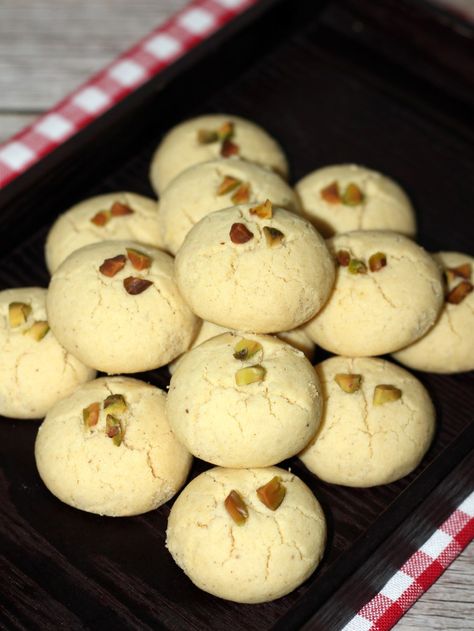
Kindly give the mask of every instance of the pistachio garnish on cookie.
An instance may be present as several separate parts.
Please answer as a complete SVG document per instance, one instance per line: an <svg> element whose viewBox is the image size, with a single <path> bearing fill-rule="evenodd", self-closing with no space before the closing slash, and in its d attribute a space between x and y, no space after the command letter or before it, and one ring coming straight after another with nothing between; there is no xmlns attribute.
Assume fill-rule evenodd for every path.
<svg viewBox="0 0 474 631"><path fill-rule="evenodd" d="M100 409L100 402L93 402L83 409L83 419L84 425L88 428L93 427L97 425L99 419Z"/></svg>
<svg viewBox="0 0 474 631"><path fill-rule="evenodd" d="M47 321L36 321L28 329L23 330L23 335L27 335L39 342L46 336L50 329L49 325Z"/></svg>
<svg viewBox="0 0 474 631"><path fill-rule="evenodd" d="M257 353L264 350L261 343L256 340L249 339L243 338L234 346L234 350L233 357L240 360L245 361L253 357Z"/></svg>
<svg viewBox="0 0 474 631"><path fill-rule="evenodd" d="M346 373L340 373L335 375L334 379L340 388L345 392L351 394L359 390L362 382L362 375L358 374Z"/></svg>
<svg viewBox="0 0 474 631"><path fill-rule="evenodd" d="M256 492L259 499L266 507L273 511L277 510L284 500L286 493L286 488L282 483L281 476L274 476L271 480L264 485L259 487Z"/></svg>
<svg viewBox="0 0 474 631"><path fill-rule="evenodd" d="M246 226L246 225L240 222L232 224L229 234L231 241L236 244L242 244L247 242L253 238L253 234Z"/></svg>
<svg viewBox="0 0 474 631"><path fill-rule="evenodd" d="M113 257L105 259L99 268L100 273L106 276L111 277L115 276L116 274L124 268L127 260L125 255L120 254Z"/></svg>
<svg viewBox="0 0 474 631"><path fill-rule="evenodd" d="M266 370L263 366L259 365L254 365L241 368L235 373L235 381L238 386L246 386L254 383L261 382L265 379Z"/></svg>
<svg viewBox="0 0 474 631"><path fill-rule="evenodd" d="M25 324L32 310L31 305L26 303L20 302L11 302L8 307L8 313L9 323L12 328L15 328Z"/></svg>
<svg viewBox="0 0 474 631"><path fill-rule="evenodd" d="M225 498L224 503L226 509L232 519L237 525L242 526L247 520L249 515L247 506L239 493L235 490L231 490L228 496Z"/></svg>
<svg viewBox="0 0 474 631"><path fill-rule="evenodd" d="M381 405L398 400L402 397L402 390L390 384L380 384L375 386L373 396L373 405Z"/></svg>

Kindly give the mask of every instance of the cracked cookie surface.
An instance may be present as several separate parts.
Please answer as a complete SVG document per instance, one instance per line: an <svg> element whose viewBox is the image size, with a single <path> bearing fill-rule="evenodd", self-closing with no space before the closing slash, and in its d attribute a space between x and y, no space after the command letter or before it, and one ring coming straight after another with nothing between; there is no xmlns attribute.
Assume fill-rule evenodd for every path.
<svg viewBox="0 0 474 631"><path fill-rule="evenodd" d="M351 356L365 356L380 355L399 350L424 335L434 324L442 307L444 296L441 272L431 256L422 248L406 237L385 231L356 231L334 236L327 244L334 257L341 251L347 252L351 259L364 262L367 273L350 273L350 265L338 267L334 289L325 306L306 326L306 330L315 343L335 354ZM369 267L370 256L382 252L386 258L386 265L377 271L371 271Z"/></svg>
<svg viewBox="0 0 474 631"><path fill-rule="evenodd" d="M231 140L238 145L238 158L269 167L282 176L287 178L288 166L286 158L279 144L262 128L250 121L239 117L227 114L211 114L197 117L183 122L176 126L168 132L154 153L150 168L150 178L152 186L158 194L162 194L165 189L177 175L194 164L205 162L219 158L221 154L221 142L216 141L201 143L197 140L200 131L214 131L229 122L234 126Z"/></svg>
<svg viewBox="0 0 474 631"><path fill-rule="evenodd" d="M63 348L50 330L42 339L36 340L27 332L35 322L46 322L46 290L42 288L19 288L0 291L0 414L11 418L42 418L56 401L68 395L79 385L94 378L96 373L94 369L87 367ZM9 318L9 305L16 302L26 304L31 310L24 323L12 327Z"/></svg>
<svg viewBox="0 0 474 631"><path fill-rule="evenodd" d="M158 388L134 379L123 377L109 377L95 380L78 389L70 396L56 404L48 413L38 432L35 447L36 462L40 476L50 491L63 502L84 511L111 516L137 515L152 510L169 500L183 486L191 465L192 456L175 438L166 420L165 407L166 394ZM107 409L103 409L106 398L114 394L123 395L127 409L115 414L121 424L123 435L120 446L116 444L107 434ZM98 402L100 411L96 424L90 427L85 424L83 410Z"/></svg>
<svg viewBox="0 0 474 631"><path fill-rule="evenodd" d="M45 249L45 258L50 274L54 273L59 266L72 252L85 246L105 240L131 240L161 248L161 235L158 220L158 201L133 193L125 192L115 192L94 197L81 201L59 216L48 233ZM134 212L120 216L108 217L104 225L97 225L91 221L97 214L103 212L108 213L116 201Z"/></svg>
<svg viewBox="0 0 474 631"><path fill-rule="evenodd" d="M167 402L167 412L170 425L178 438L196 456L214 464L231 467L268 466L279 462L299 452L315 434L321 414L321 399L318 379L310 363L303 354L275 337L249 334L228 333L210 339L183 356L172 377ZM243 368L258 364L266 372L263 380L245 385L236 385L236 372ZM235 346L242 338L258 342L262 349L246 360L234 359Z"/></svg>
<svg viewBox="0 0 474 631"><path fill-rule="evenodd" d="M175 561L198 587L221 598L244 603L266 602L280 597L294 590L312 574L323 555L326 537L326 526L323 512L315 496L299 478L283 469L271 467L264 469L211 469L200 475L187 485L175 502L169 516L167 532L167 546ZM269 509L258 498L256 489L268 483L275 476L279 476L286 491L283 501L275 511ZM243 525L237 525L226 510L224 501L232 490L237 490L248 508L248 517Z"/></svg>
<svg viewBox="0 0 474 631"><path fill-rule="evenodd" d="M405 365L413 369L446 374L474 370L474 292L471 291L459 304L452 304L445 302L439 317L434 326L421 338L409 346L393 354L393 357ZM443 270L464 265L470 266L470 272L463 277L454 275L447 280L447 292L452 290L462 282L467 281L474 285L474 258L465 254L454 252L440 252L433 256Z"/></svg>
<svg viewBox="0 0 474 631"><path fill-rule="evenodd" d="M368 487L392 482L403 477L416 468L429 447L435 431L435 410L428 393L419 381L407 371L385 360L372 358L356 358L332 357L316 366L324 398L324 406L321 424L315 437L299 457L308 469L326 482L356 487ZM381 384L390 384L401 391L401 398L378 405L373 404L374 388ZM351 393L344 392L335 379L336 375L361 375L360 388Z"/></svg>
<svg viewBox="0 0 474 631"><path fill-rule="evenodd" d="M328 166L317 170L303 177L295 186L302 203L305 215L326 238L335 234L356 230L389 230L413 237L416 232L416 220L410 200L398 184L383 174L358 165L344 164ZM341 193L351 183L358 186L362 194L362 200L360 204L349 205L325 200L321 193L328 186L336 182Z"/></svg>
<svg viewBox="0 0 474 631"><path fill-rule="evenodd" d="M164 247L174 255L182 244L187 233L198 221L211 212L233 206L232 196L245 184L248 188L248 198L244 201L255 204L270 199L275 205L293 212L301 213L300 203L295 193L287 183L276 173L262 166L241 160L231 160L221 159L195 165L178 175L165 190L160 198L159 218ZM225 177L234 178L234 185L228 193L220 193L219 189Z"/></svg>
<svg viewBox="0 0 474 631"><path fill-rule="evenodd" d="M194 337L198 321L182 298L175 282L173 260L169 255L154 248L126 241L110 241L89 245L71 254L52 277L47 298L47 308L50 325L60 341L70 352L89 365L108 373L130 373L153 369L166 364L186 350ZM136 270L127 256L127 248L137 249L152 259L150 267L140 270ZM124 288L124 279L137 276L153 284L137 295L132 295ZM124 267L110 278L99 271L104 261L119 256L125 257Z"/></svg>
<svg viewBox="0 0 474 631"><path fill-rule="evenodd" d="M312 225L302 217L279 208L273 208L273 217L264 220L251 212L253 204L246 204L211 213L198 222L188 234L175 259L176 276L181 292L195 313L204 319L228 328L265 333L284 331L298 327L316 314L326 301L333 286L335 274L334 263L322 238ZM236 224L242 225L254 235L245 243L234 243L230 236L231 227ZM272 247L267 244L264 227L270 227L284 234L282 242Z"/></svg>

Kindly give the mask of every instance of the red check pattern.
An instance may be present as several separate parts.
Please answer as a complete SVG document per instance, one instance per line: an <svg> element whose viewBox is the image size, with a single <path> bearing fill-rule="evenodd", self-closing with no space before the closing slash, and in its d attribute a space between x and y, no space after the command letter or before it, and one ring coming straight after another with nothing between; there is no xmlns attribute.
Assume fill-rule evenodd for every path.
<svg viewBox="0 0 474 631"><path fill-rule="evenodd" d="M21 131L0 147L0 189L116 104L141 85L179 58L259 0L194 0L188 5L72 93L30 126ZM438 578L474 537L474 492L452 514L428 540L393 576L376 596L363 607L345 627L343 631L385 631L391 628L409 608Z"/></svg>
<svg viewBox="0 0 474 631"><path fill-rule="evenodd" d="M0 146L0 189L116 104L149 79L163 70L259 0L194 0L170 19L74 91L47 113Z"/></svg>
<svg viewBox="0 0 474 631"><path fill-rule="evenodd" d="M418 599L438 578L467 545L474 539L474 491L402 566L387 582L378 594L371 599L344 627L342 631L388 631Z"/></svg>

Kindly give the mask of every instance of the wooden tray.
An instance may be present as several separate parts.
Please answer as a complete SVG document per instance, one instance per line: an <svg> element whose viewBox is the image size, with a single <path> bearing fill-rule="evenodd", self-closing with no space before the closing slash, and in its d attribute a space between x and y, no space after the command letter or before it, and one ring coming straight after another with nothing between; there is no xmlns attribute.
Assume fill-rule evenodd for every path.
<svg viewBox="0 0 474 631"><path fill-rule="evenodd" d="M399 181L415 202L419 221L419 241L430 250L472 251L474 232L471 203L474 198L472 140L472 66L468 42L455 20L414 0L336 0L325 2L306 0L264 0L178 63L154 79L10 185L0 195L0 288L49 284L43 258L44 237L53 218L67 207L92 194L123 189L152 194L146 175L151 154L165 131L186 117L211 111L239 114L260 123L281 142L289 156L293 182L317 166L352 161L378 169ZM438 411L438 434L428 455L415 473L392 485L365 490L349 489L321 483L294 459L286 463L314 490L325 510L329 525L328 551L318 571L293 594L272 603L252 606L231 604L197 590L181 572L163 546L169 505L138 518L102 518L77 511L56 500L38 479L33 454L37 422L2 420L0 427L0 529L1 541L0 576L2 583L0 618L7 629L246 629L338 629L414 550L472 489L474 431L473 416L473 373L454 376L417 375L430 391ZM164 387L167 371L163 369L144 377ZM197 462L192 475L207 467Z"/></svg>

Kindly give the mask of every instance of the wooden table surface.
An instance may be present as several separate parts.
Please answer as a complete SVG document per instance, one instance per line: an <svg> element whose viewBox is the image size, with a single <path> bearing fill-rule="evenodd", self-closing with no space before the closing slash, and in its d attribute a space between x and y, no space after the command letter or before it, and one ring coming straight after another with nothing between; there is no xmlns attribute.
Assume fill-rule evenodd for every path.
<svg viewBox="0 0 474 631"><path fill-rule="evenodd" d="M186 0L54 0L0 0L0 143L33 120L87 78L173 13L186 4ZM395 627L397 631L436 629L451 630L463 630L474 629L474 544L471 544L435 584L423 596Z"/></svg>

